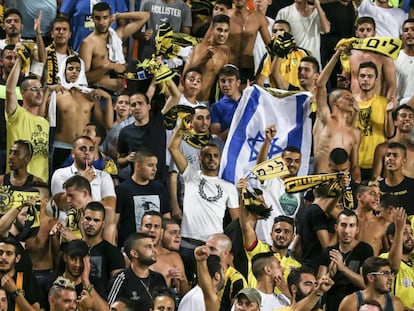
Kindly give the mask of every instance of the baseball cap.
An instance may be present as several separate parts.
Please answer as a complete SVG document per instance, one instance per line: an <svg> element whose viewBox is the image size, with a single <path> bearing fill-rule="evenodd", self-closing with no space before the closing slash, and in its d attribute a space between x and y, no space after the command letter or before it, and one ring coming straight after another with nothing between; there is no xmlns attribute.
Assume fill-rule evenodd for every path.
<svg viewBox="0 0 414 311"><path fill-rule="evenodd" d="M259 292L254 288L247 288L240 290L236 296L236 298L238 298L242 295L244 295L252 304L252 302L256 302L260 307L261 303L261 296Z"/></svg>
<svg viewBox="0 0 414 311"><path fill-rule="evenodd" d="M65 253L70 256L79 255L83 257L86 256L89 252L89 248L85 241L78 239L77 240L73 240L71 241L67 244Z"/></svg>

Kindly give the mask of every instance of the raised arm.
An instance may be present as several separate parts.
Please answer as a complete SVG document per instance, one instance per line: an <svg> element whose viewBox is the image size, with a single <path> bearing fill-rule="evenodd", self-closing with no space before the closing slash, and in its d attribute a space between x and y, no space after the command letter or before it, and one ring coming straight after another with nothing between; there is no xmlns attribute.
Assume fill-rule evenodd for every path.
<svg viewBox="0 0 414 311"><path fill-rule="evenodd" d="M247 249L251 248L252 244L257 240L257 236L255 232L255 227L257 220L256 216L251 213L245 208L241 193L243 189L247 189L247 185L248 181L244 177L238 181L237 186L238 191L239 189L240 197L239 199L240 203L240 216L239 220L241 228L244 248Z"/></svg>
<svg viewBox="0 0 414 311"><path fill-rule="evenodd" d="M317 283L318 283L317 287L307 296L298 302L293 304L290 310L291 311L307 311L312 310L314 306L318 303L322 296L331 288L334 283L334 282L329 276L325 275L319 279Z"/></svg>
<svg viewBox="0 0 414 311"><path fill-rule="evenodd" d="M340 46L335 52L330 60L322 71L317 81L316 80L317 92L316 98L317 106L317 116L324 124L326 121L326 119L330 112L327 99L327 92L326 85L332 73L334 68L340 57L341 52L345 51L347 48L344 46Z"/></svg>
<svg viewBox="0 0 414 311"><path fill-rule="evenodd" d="M381 144L377 146L374 153L374 158L372 172L372 177L373 179L377 179L378 177L382 177L384 157L385 151L385 145Z"/></svg>
<svg viewBox="0 0 414 311"><path fill-rule="evenodd" d="M278 56L276 54L272 63L270 76L269 78L273 79L276 83L276 87L280 89L287 90L288 90L289 86L289 84L282 75L280 71L281 63L282 65L282 60L283 59Z"/></svg>
<svg viewBox="0 0 414 311"><path fill-rule="evenodd" d="M390 264L391 269L396 273L400 270L400 266L402 258L403 252L404 232L407 216L406 212L405 212L404 208L398 208L394 213L394 217L395 231L390 250L388 259Z"/></svg>
<svg viewBox="0 0 414 311"><path fill-rule="evenodd" d="M197 261L197 274L199 286L201 287L203 293L205 306L206 311L219 311L220 304L217 293L214 289L214 286L208 270L207 260L210 254L210 249L206 246L199 246L194 250L194 254Z"/></svg>
<svg viewBox="0 0 414 311"><path fill-rule="evenodd" d="M134 12L129 12L117 13L112 16L113 22L117 19L128 20L130 21L124 26L119 26L116 31L121 40L125 40L141 29L145 24L148 20L150 16L149 12L140 11Z"/></svg>
<svg viewBox="0 0 414 311"><path fill-rule="evenodd" d="M261 13L256 14L259 18L260 26L259 31L262 38L265 44L268 44L271 40L271 35L269 31L269 27L267 18Z"/></svg>
<svg viewBox="0 0 414 311"><path fill-rule="evenodd" d="M36 34L36 40L37 50L33 51L34 55L33 55L35 60L39 62L44 63L46 62L46 50L43 39L40 27L41 27L42 14L42 10L40 10L38 16L38 18L34 20L34 30Z"/></svg>
<svg viewBox="0 0 414 311"><path fill-rule="evenodd" d="M268 159L268 155L270 144L272 140L275 136L277 132L276 128L277 127L273 124L265 128L265 139L260 149L258 154L256 163L259 164L262 162L266 161Z"/></svg>
<svg viewBox="0 0 414 311"><path fill-rule="evenodd" d="M182 140L182 131L178 127L174 132L169 144L168 148L169 152L170 150L171 156L177 167L180 173L183 173L187 167L188 166L188 162L186 158L180 149L180 145Z"/></svg>
<svg viewBox="0 0 414 311"><path fill-rule="evenodd" d="M331 26L329 20L328 20L324 11L320 4L320 0L315 0L314 3L314 4L316 8L320 19L321 31L323 33L329 33L331 28Z"/></svg>
<svg viewBox="0 0 414 311"><path fill-rule="evenodd" d="M20 73L21 67L21 60L20 56L18 56L14 65L7 79L6 84L6 91L5 108L5 112L8 114L13 114L17 108L18 103L17 99L16 88L18 81ZM15 50L17 54L18 50L22 48L22 46L17 44Z"/></svg>

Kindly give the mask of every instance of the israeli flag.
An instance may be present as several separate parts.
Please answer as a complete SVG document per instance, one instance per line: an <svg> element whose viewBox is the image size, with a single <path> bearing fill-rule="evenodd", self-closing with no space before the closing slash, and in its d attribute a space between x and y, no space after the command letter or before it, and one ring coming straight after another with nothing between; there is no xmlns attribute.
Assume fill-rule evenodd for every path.
<svg viewBox="0 0 414 311"><path fill-rule="evenodd" d="M254 85L245 89L234 115L222 156L220 168L220 176L227 181L234 183L246 175L251 168L255 166L259 150L265 139L265 127L276 124L277 133L270 145L268 159L278 155L288 146L294 146L302 150L302 163L298 175L307 175L311 150L312 134L312 124L309 116L311 111L310 102L311 92L289 92L273 89L266 90L256 85Z"/></svg>

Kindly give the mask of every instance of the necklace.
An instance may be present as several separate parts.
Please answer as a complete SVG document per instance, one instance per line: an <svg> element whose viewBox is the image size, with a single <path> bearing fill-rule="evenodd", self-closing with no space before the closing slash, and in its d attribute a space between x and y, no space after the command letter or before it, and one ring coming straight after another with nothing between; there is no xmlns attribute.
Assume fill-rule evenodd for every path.
<svg viewBox="0 0 414 311"><path fill-rule="evenodd" d="M139 280L141 284L144 288L147 294L150 298L152 301L153 299L153 297L150 291L151 273L148 278L145 278L148 280L146 285L141 277L140 279L139 277Z"/></svg>

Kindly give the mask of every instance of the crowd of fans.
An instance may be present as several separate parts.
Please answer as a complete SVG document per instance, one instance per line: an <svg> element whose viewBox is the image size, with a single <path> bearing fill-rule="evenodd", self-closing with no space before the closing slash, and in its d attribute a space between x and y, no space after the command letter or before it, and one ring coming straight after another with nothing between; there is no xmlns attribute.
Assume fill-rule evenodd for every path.
<svg viewBox="0 0 414 311"><path fill-rule="evenodd" d="M233 0L149 0L135 1L135 10L129 9L129 0L1 0L0 67L0 162L0 311L11 310L140 310L219 311L236 310L414 310L413 227L410 220L414 212L414 142L411 137L414 126L414 28L414 6L411 1L381 0L282 0ZM302 150L296 146L286 146L278 159L287 167L286 175L256 180L241 177L235 184L219 177L221 154L231 136L229 127L240 122L234 116L246 87L303 92L311 99L312 150ZM257 165L266 162L278 134L286 130L277 124L261 124L264 137L257 155ZM304 153L312 152L308 176L298 176Z"/></svg>

